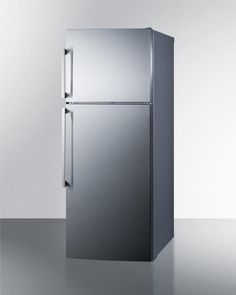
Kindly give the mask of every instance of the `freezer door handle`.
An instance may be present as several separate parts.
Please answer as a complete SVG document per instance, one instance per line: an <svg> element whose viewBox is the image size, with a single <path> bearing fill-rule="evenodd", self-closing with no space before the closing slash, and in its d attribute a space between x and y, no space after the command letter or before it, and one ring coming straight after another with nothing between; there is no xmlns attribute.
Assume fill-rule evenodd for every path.
<svg viewBox="0 0 236 295"><path fill-rule="evenodd" d="M65 108L62 108L62 186L64 187L68 186L68 182L66 180L66 115L69 111Z"/></svg>
<svg viewBox="0 0 236 295"><path fill-rule="evenodd" d="M68 97L71 97L73 92L73 50L71 49L63 49L62 56L62 99L64 99Z"/></svg>

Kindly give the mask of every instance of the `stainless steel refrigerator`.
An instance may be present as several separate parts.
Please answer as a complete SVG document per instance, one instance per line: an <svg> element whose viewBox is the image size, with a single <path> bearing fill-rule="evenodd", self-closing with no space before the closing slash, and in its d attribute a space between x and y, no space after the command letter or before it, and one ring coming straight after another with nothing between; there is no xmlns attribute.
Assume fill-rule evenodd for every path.
<svg viewBox="0 0 236 295"><path fill-rule="evenodd" d="M66 188L66 241L67 257L90 259L147 261L154 260L163 247L172 239L174 233L173 226L173 63L173 51L174 39L150 28L144 29L90 29L66 30L65 50L63 51L62 94L65 104L62 110L63 119L63 184Z"/></svg>

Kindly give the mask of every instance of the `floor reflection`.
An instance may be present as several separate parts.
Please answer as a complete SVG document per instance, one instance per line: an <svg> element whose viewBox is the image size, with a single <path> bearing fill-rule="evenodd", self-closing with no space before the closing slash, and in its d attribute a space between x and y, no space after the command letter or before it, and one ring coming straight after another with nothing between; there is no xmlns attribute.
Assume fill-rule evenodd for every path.
<svg viewBox="0 0 236 295"><path fill-rule="evenodd" d="M65 220L1 220L1 294L7 295L14 294L20 295L54 294L81 294L86 295L101 294L105 295L128 294L146 295L161 294L173 294L173 244L170 243L154 263L145 262L129 262L99 261L72 259L65 259Z"/></svg>
<svg viewBox="0 0 236 295"><path fill-rule="evenodd" d="M67 276L67 288L68 294L80 294L99 294L108 295L112 294L116 295L121 294L135 294L139 295L144 294L148 295L161 294L173 294L173 246L168 244L168 248L165 251L164 255L160 256L154 263L144 262L132 262L90 261L83 260L79 261L74 259L68 259L66 272Z"/></svg>
<svg viewBox="0 0 236 295"><path fill-rule="evenodd" d="M236 268L236 238L234 234L236 227L236 220L176 220L175 225L175 239L165 248L154 262L124 262L65 259L65 220L1 220L0 249L0 295L42 295L46 294L67 295L75 294L88 295L127 295L155 295L212 295L236 295L236 282L235 278Z"/></svg>

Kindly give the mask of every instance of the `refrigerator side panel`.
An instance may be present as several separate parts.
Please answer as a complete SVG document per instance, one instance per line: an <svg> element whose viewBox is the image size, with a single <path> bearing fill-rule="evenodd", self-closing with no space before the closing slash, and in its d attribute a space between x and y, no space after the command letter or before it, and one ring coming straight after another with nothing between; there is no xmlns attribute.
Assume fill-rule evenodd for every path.
<svg viewBox="0 0 236 295"><path fill-rule="evenodd" d="M174 48L174 38L165 35L158 32L154 31L154 37L153 82L153 167L153 175L152 224L152 258L154 259L164 246L173 238L174 232L174 126L173 128L174 120Z"/></svg>
<svg viewBox="0 0 236 295"><path fill-rule="evenodd" d="M107 102L111 101L128 102L141 102L150 100L151 66L151 56L150 52L151 44L151 29L83 29L79 30L66 30L66 45L67 53L65 57L65 90L67 93L66 97L67 101L80 102Z"/></svg>
<svg viewBox="0 0 236 295"><path fill-rule="evenodd" d="M69 115L67 113L67 120L72 120L72 147L68 152L72 151L73 157L72 177L68 174L68 183L72 178L72 184L66 188L67 227L67 257L91 259L124 260L132 260L143 261L151 259L150 246L150 144L150 105L106 105L68 105ZM71 143L71 131L67 130L67 139Z"/></svg>

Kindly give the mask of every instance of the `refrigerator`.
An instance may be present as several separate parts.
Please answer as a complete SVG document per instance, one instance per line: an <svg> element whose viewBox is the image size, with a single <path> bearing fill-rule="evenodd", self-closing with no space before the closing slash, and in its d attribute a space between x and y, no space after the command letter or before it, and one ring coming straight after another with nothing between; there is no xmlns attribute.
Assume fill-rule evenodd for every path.
<svg viewBox="0 0 236 295"><path fill-rule="evenodd" d="M148 28L142 29L74 29L65 31L65 45L62 58L62 96L64 104L62 110L63 170L63 185L66 190L66 257L73 258L104 260L143 261L152 261L174 236L173 209L174 187L173 164L173 117L174 75L173 71L174 55L174 38Z"/></svg>

